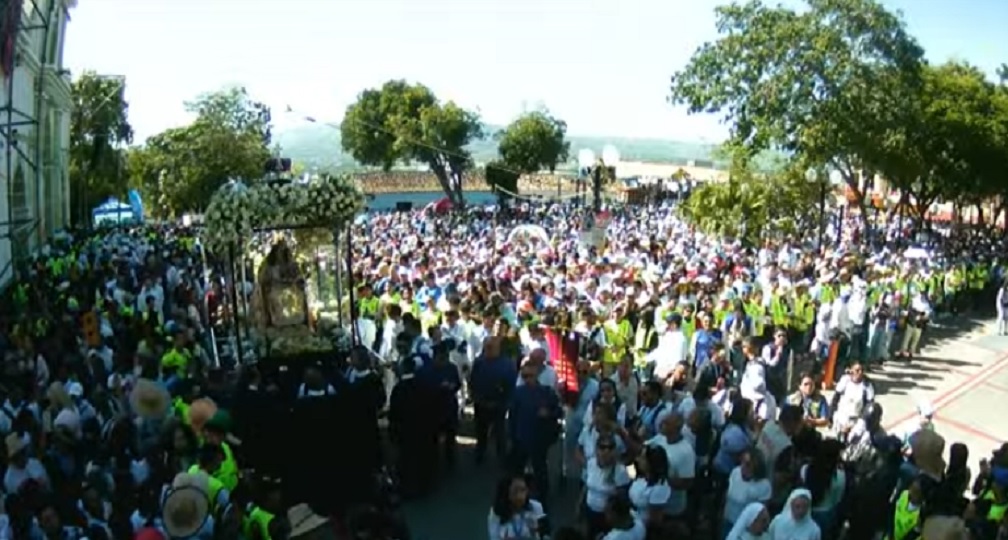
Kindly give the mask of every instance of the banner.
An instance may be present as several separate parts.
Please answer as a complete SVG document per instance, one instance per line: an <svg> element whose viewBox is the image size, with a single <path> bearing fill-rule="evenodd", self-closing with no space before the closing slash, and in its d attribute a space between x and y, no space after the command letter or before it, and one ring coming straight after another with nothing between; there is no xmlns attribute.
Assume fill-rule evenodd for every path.
<svg viewBox="0 0 1008 540"><path fill-rule="evenodd" d="M545 329L544 333L550 353L550 361L557 374L559 384L562 390L562 397L565 403L572 405L577 401L580 392L577 368L581 335L572 331L561 331L551 327Z"/></svg>

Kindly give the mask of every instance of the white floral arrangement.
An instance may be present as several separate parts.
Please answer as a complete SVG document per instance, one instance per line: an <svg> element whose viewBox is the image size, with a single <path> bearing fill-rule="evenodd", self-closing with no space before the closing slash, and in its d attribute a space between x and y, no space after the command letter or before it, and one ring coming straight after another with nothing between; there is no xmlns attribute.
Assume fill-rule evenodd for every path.
<svg viewBox="0 0 1008 540"><path fill-rule="evenodd" d="M207 241L212 250L223 250L247 240L257 228L314 228L335 229L350 223L366 206L365 197L352 180L346 177L318 175L303 180L283 183L263 182L248 186L240 181L232 181L224 185L212 196L204 217Z"/></svg>

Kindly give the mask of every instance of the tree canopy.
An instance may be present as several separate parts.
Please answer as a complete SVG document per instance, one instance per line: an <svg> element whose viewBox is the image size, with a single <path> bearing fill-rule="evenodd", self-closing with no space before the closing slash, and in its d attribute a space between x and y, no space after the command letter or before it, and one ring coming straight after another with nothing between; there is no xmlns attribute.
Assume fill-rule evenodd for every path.
<svg viewBox="0 0 1008 540"><path fill-rule="evenodd" d="M85 71L71 86L73 105L70 127L69 156L69 170L72 207L71 211L72 223L83 224L88 222L92 208L110 197L125 197L129 178L124 171L124 146L132 141L133 131L128 120L128 104L124 98L125 81L121 78L101 76L92 71Z"/></svg>
<svg viewBox="0 0 1008 540"><path fill-rule="evenodd" d="M821 224L817 223L818 213L810 213L820 202L820 187L805 180L803 167L795 160L776 171L769 173L756 172L744 155L732 155L731 182L708 182L701 185L685 200L680 209L681 213L705 233L737 238L751 245L758 245L760 241L769 237L781 238L795 234L799 231L818 228Z"/></svg>
<svg viewBox="0 0 1008 540"><path fill-rule="evenodd" d="M802 9L768 5L759 0L750 0L716 8L718 39L698 48L687 65L672 77L670 102L686 105L692 113L716 113L731 126L731 142L752 154L768 148L786 150L802 162L839 171L863 209L863 179L878 173L913 200L920 216L936 199L961 201L1003 193L1004 161L1007 115L1004 108L1005 91L974 67L957 62L933 67L925 62L923 49L907 30L901 17L874 0L804 0Z"/></svg>
<svg viewBox="0 0 1008 540"><path fill-rule="evenodd" d="M546 111L535 111L524 114L509 124L499 135L498 151L502 162L523 173L530 174L545 170L553 172L559 164L567 160L570 146L566 138L567 126L565 122L551 115Z"/></svg>
<svg viewBox="0 0 1008 540"><path fill-rule="evenodd" d="M230 88L203 95L187 105L187 110L196 116L189 125L166 130L149 138L144 146L132 150L127 162L132 183L156 201L152 206L156 212L166 217L203 209L217 189L231 178L254 179L263 175L265 165L270 156L271 120L269 108L253 99L244 88Z"/></svg>
<svg viewBox="0 0 1008 540"><path fill-rule="evenodd" d="M429 88L421 84L412 84L402 80L391 80L380 87L363 91L355 102L347 108L341 127L341 145L360 164L389 168L398 163L426 165L434 173L446 195L457 205L464 205L461 176L473 165L471 155L465 145L483 136L483 129L478 114L467 110L450 101L441 102Z"/></svg>

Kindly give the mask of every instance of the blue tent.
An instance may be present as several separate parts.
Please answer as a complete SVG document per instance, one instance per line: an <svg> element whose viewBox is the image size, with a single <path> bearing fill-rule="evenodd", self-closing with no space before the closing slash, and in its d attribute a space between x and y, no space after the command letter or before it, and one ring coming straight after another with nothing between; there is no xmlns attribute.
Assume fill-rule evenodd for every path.
<svg viewBox="0 0 1008 540"><path fill-rule="evenodd" d="M106 202L96 207L92 211L92 225L107 224L116 224L130 222L134 221L134 216L132 207L119 201L114 198L109 198Z"/></svg>

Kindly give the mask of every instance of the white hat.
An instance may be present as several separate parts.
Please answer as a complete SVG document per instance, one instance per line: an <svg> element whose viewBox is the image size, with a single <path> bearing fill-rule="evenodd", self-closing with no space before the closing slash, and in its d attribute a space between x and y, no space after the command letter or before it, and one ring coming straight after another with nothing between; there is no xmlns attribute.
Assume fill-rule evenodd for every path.
<svg viewBox="0 0 1008 540"><path fill-rule="evenodd" d="M66 389L68 395L72 397L77 398L83 397L84 391L83 385L78 382L74 381L67 384Z"/></svg>

